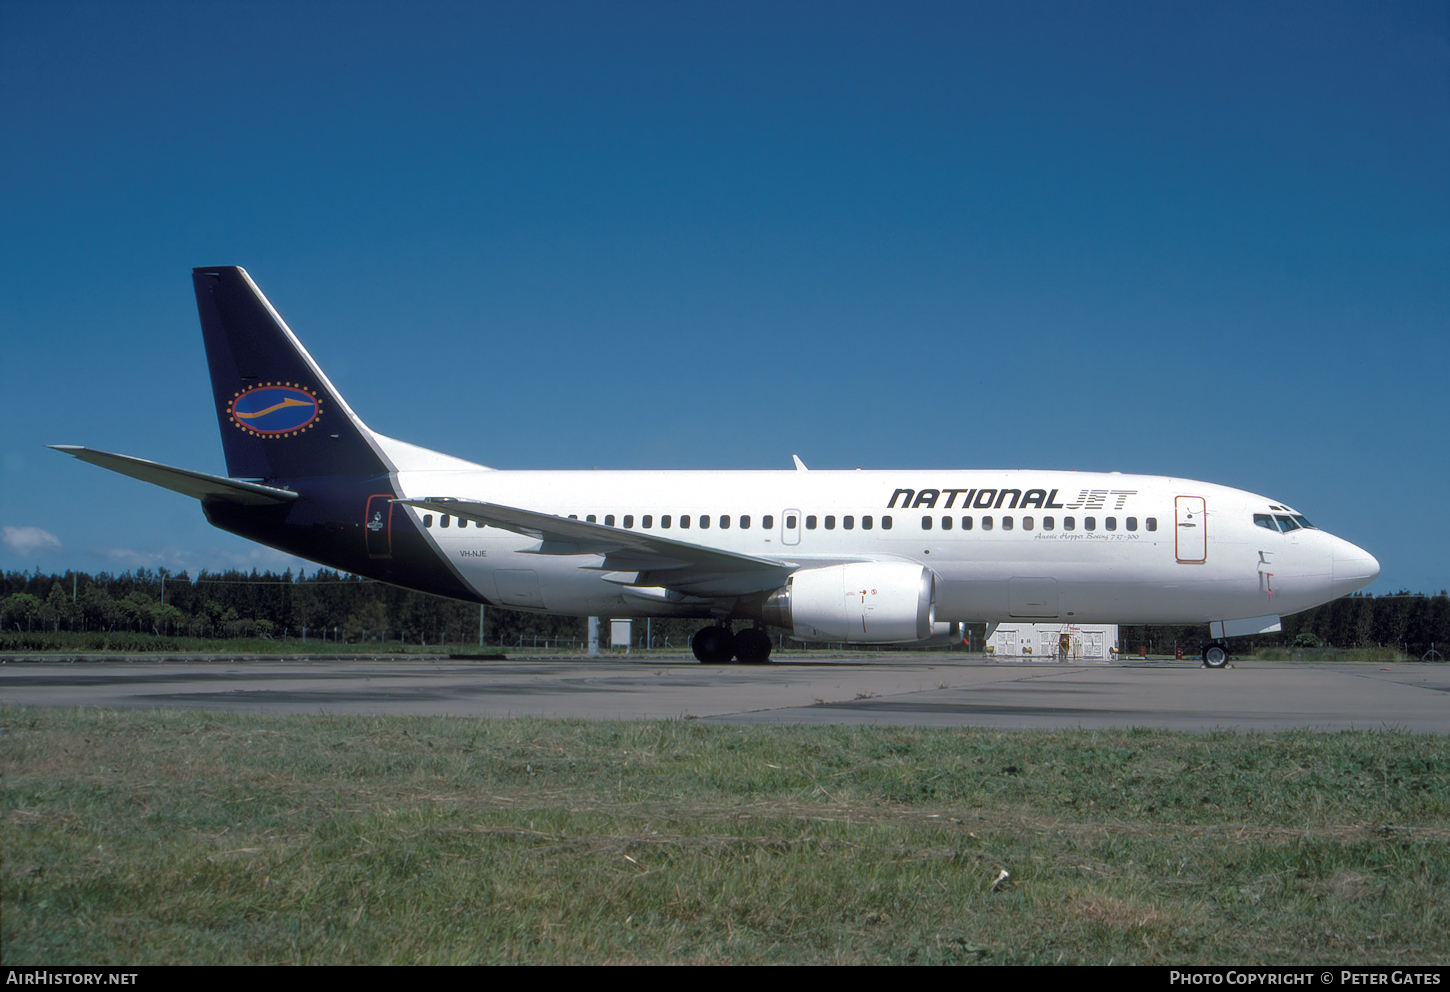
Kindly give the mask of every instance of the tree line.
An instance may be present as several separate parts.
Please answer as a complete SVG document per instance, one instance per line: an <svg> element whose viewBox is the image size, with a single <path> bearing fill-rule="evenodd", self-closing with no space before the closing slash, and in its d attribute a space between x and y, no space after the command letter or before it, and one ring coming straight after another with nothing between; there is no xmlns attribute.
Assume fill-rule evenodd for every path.
<svg viewBox="0 0 1450 992"><path fill-rule="evenodd" d="M173 637L302 639L354 644L372 642L406 645L478 644L482 611L484 644L507 646L539 640L582 640L587 636L586 617L541 615L469 604L323 569L310 574L232 571L171 574L163 570L142 569L119 574L45 573L9 571L0 576L0 630L6 632L126 632ZM1377 596L1358 593L1283 619L1282 633L1254 637L1257 646L1319 645L1333 647L1396 647L1420 656L1433 647L1450 656L1450 598L1443 589L1436 596L1405 591ZM1175 643L1194 653L1207 638L1206 626L1120 626L1121 652L1137 654L1138 645L1150 645L1153 653L1170 653ZM702 620L654 619L648 625L653 646L684 647ZM635 646L643 646L646 624L635 623ZM978 624L974 644L979 647L983 631ZM607 644L607 622L601 635Z"/></svg>
<svg viewBox="0 0 1450 992"><path fill-rule="evenodd" d="M1396 648L1418 657L1433 649L1450 658L1450 597L1444 589L1434 596L1403 590L1378 596L1356 593L1301 613L1283 617L1281 633L1234 639L1233 644L1237 650L1243 642L1253 641L1256 646L1360 648ZM1138 644L1149 645L1152 653L1170 653L1175 642L1194 654L1209 639L1205 625L1185 626L1125 626L1120 628L1121 651L1136 653Z"/></svg>
<svg viewBox="0 0 1450 992"><path fill-rule="evenodd" d="M587 618L544 615L480 606L323 569L311 574L230 571L172 574L163 570L142 569L118 574L46 573L7 571L0 578L0 630L7 635L65 631L200 638L253 638L409 646L480 644L505 646L558 640L583 642L587 635ZM647 628L656 646L684 646L700 621L658 620L636 626L636 643L641 645ZM600 636L608 643L607 621Z"/></svg>

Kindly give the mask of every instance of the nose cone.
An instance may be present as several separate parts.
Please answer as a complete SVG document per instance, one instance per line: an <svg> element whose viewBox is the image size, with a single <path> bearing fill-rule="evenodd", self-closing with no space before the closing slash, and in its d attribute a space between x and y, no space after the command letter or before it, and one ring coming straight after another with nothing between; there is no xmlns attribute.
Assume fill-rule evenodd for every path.
<svg viewBox="0 0 1450 992"><path fill-rule="evenodd" d="M1332 588L1336 597L1346 595L1371 583L1380 573L1380 564L1372 555L1360 548L1340 539L1336 539L1332 562Z"/></svg>

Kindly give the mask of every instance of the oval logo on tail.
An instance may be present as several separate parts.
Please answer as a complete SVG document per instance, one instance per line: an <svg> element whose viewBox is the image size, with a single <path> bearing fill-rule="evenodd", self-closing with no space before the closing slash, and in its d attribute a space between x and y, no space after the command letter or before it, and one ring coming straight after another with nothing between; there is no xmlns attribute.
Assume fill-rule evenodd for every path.
<svg viewBox="0 0 1450 992"><path fill-rule="evenodd" d="M306 430L317 421L321 413L319 400L312 392L295 384L265 383L234 395L229 408L230 420L240 429L256 436L271 437L291 436Z"/></svg>

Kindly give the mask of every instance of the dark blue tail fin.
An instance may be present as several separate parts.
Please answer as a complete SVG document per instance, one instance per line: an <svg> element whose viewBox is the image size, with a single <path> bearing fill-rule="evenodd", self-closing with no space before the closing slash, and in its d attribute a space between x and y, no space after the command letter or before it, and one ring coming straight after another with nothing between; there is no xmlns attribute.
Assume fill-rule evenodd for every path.
<svg viewBox="0 0 1450 992"><path fill-rule="evenodd" d="M245 271L237 266L194 268L193 277L228 472L232 478L281 479L328 475L386 475L390 467L366 426L356 417Z"/></svg>

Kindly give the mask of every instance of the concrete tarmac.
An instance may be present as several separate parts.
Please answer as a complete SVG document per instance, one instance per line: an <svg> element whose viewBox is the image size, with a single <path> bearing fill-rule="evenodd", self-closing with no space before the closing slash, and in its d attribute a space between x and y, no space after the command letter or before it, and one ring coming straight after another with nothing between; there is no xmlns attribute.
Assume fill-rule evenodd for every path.
<svg viewBox="0 0 1450 992"><path fill-rule="evenodd" d="M603 719L683 718L734 723L819 724L1074 729L1145 727L1190 731L1397 729L1441 734L1450 732L1450 664L1240 662L1225 670L1208 670L1193 662L1122 662L1094 665L1007 662L967 656L890 654L875 658L865 655L759 665L702 666L688 657L520 658L497 661L431 659L129 660L0 664L0 703L32 706L235 711L280 714L396 714Z"/></svg>

